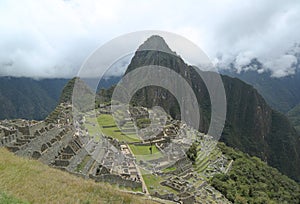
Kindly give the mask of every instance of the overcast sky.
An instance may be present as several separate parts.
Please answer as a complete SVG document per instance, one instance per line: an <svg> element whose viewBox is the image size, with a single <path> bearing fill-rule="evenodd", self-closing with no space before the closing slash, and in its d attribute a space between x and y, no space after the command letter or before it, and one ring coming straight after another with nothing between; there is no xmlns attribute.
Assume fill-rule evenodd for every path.
<svg viewBox="0 0 300 204"><path fill-rule="evenodd" d="M275 78L295 73L293 65L298 61L291 53L286 53L295 43L300 42L300 0L291 1L287 0L278 1L274 0L230 0L184 1L166 0L162 1L124 0L108 0L104 1L90 0L79 1L75 0L64 1L60 0L38 1L0 0L0 75L39 77L70 77L76 75L79 68L88 55L95 49L113 38L126 33L142 30L162 30L180 34L194 42L207 54L214 63L222 64L225 69L226 64L233 61L238 69L248 63L250 59L257 57L264 65L264 70L270 70Z"/></svg>

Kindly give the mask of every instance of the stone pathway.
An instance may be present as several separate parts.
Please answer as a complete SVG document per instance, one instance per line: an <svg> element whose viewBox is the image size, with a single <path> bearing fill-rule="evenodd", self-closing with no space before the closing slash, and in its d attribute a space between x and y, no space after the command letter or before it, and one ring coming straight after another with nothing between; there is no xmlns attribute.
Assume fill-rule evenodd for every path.
<svg viewBox="0 0 300 204"><path fill-rule="evenodd" d="M150 194L147 187L142 175L142 174L139 167L138 168L138 164L137 166L135 162L134 163L135 165L139 176L142 183L142 189L144 193L148 196L150 195ZM127 146L131 154L134 155L132 151L129 146L128 144Z"/></svg>

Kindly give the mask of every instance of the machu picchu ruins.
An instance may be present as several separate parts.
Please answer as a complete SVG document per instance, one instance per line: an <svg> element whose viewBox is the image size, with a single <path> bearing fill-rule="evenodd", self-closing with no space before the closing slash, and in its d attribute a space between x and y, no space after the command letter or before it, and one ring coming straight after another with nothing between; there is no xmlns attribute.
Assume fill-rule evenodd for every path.
<svg viewBox="0 0 300 204"><path fill-rule="evenodd" d="M65 102L58 105L56 109L43 121L11 120L4 120L0 122L0 144L17 155L38 160L52 167L60 169L81 177L99 182L107 182L114 185L122 186L127 189L147 195L151 195L163 199L183 203L202 203L206 202L222 203L229 202L222 194L208 184L207 180L216 173L228 171L232 162L215 147L216 143L213 138L188 127L185 123L173 119L159 110L154 111L143 107L130 107L131 118L124 118L121 111L117 112L117 118L118 124L114 122L110 105L102 105L95 111L82 112L75 120L72 115L72 105ZM197 159L192 162L185 154L191 143L197 144ZM154 176L158 182L151 183ZM159 126L164 123L163 129Z"/></svg>

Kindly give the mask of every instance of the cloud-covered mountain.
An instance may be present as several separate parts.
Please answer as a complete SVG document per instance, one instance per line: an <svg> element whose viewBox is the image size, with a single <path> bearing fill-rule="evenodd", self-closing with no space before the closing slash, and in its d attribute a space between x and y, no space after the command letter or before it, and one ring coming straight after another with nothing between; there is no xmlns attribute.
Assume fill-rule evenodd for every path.
<svg viewBox="0 0 300 204"><path fill-rule="evenodd" d="M237 59L229 64L226 69L220 69L220 72L227 75L238 78L254 86L263 96L270 106L279 111L286 113L300 102L300 45L296 44L288 50L285 54L283 58L277 59L277 62L273 62L273 66L272 70L256 58L250 58L239 64ZM281 70L276 68L281 67Z"/></svg>
<svg viewBox="0 0 300 204"><path fill-rule="evenodd" d="M300 69L300 44L296 43L291 47L287 50L281 55L271 60L262 60L257 58L259 57L252 54L254 53L240 53L231 59L231 61L223 62L221 55L219 61L215 62L217 67L220 71L231 72L239 74L249 71L253 71L259 74L266 72L273 78L279 78L288 76L293 75L297 72L297 69Z"/></svg>

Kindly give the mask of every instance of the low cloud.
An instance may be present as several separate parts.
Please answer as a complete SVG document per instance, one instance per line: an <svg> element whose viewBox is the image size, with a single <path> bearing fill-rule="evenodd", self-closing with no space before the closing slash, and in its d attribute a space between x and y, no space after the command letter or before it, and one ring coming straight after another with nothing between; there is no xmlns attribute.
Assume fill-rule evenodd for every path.
<svg viewBox="0 0 300 204"><path fill-rule="evenodd" d="M0 75L39 77L71 77L76 75L81 65L91 52L104 43L122 34L139 30L163 30L180 34L194 42L217 64L222 64L221 68L229 68L229 63L234 63L240 72L252 58L256 58L264 65L258 72L270 71L273 77L281 77L295 73L295 60L292 56L298 56L294 53L286 53L296 42L300 42L300 2L291 0L250 0L240 1L228 0L220 1L216 0L208 1L175 1L171 0L161 1L123 1L119 0L103 1L89 0L85 1L73 0L68 1L56 0L37 1L29 0L24 1L10 0L0 1L0 25L1 29L0 36Z"/></svg>
<svg viewBox="0 0 300 204"><path fill-rule="evenodd" d="M297 58L295 56L291 55L284 55L279 58L272 61L266 62L264 65L266 68L270 70L272 74L270 75L273 77L282 77L295 74L296 66L297 62Z"/></svg>
<svg viewBox="0 0 300 204"><path fill-rule="evenodd" d="M256 56L251 52L244 52L246 53L242 53L238 54L235 60L235 64L234 62L235 68L236 68L238 73L240 73L242 70L247 71L247 70L253 68L248 66L251 62L251 60Z"/></svg>

